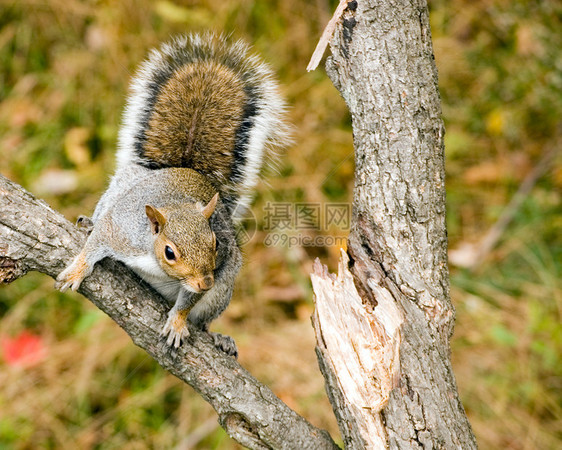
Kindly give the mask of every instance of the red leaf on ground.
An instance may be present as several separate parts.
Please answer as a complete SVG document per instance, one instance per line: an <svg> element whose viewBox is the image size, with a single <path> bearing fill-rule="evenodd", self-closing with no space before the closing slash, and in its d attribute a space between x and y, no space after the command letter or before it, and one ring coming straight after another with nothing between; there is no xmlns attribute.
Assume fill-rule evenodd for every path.
<svg viewBox="0 0 562 450"><path fill-rule="evenodd" d="M27 331L25 331L14 337L3 337L0 342L2 348L3 358L8 366L28 368L38 364L45 358L47 351L42 338Z"/></svg>

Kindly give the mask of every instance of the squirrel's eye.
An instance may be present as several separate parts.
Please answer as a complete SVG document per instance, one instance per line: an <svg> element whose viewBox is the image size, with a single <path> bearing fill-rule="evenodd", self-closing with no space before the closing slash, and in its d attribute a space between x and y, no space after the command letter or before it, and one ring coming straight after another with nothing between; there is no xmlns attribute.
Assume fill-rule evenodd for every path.
<svg viewBox="0 0 562 450"><path fill-rule="evenodd" d="M166 246L165 249L165 256L167 260L171 260L172 261L176 259L176 256L174 252L171 248L170 246Z"/></svg>

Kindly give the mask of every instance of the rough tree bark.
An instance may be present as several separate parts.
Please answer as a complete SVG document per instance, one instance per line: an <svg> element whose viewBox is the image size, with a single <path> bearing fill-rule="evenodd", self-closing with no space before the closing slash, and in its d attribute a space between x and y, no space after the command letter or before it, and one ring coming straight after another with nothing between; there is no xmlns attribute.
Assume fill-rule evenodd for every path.
<svg viewBox="0 0 562 450"><path fill-rule="evenodd" d="M356 166L352 224L347 253L342 255L338 277L331 275L317 261L312 276L316 306L313 322L317 336L319 364L327 382L327 389L347 448L456 448L467 449L476 448L476 442L458 395L449 355L449 339L453 330L454 312L449 295L445 206L443 129L426 0L360 0L348 2L331 42L332 55L326 63L328 74L348 105L352 118Z"/></svg>
<svg viewBox="0 0 562 450"><path fill-rule="evenodd" d="M162 367L194 388L216 410L221 425L231 437L246 447L254 449L329 449L337 447L327 432L316 428L288 407L267 387L253 377L234 359L217 350L207 335L193 330L194 339L180 348L176 356L171 355L159 334L165 322L168 307L159 295L121 264L110 260L103 260L82 283L79 291L120 325L130 336L135 344L147 351ZM38 271L55 278L81 249L86 235L43 202L36 199L19 186L0 176L0 283L9 283L31 271Z"/></svg>

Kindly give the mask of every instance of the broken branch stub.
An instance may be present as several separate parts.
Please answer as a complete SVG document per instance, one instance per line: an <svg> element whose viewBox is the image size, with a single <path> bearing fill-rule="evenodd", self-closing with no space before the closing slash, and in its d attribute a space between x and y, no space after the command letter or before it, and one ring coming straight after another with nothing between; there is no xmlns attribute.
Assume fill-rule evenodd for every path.
<svg viewBox="0 0 562 450"><path fill-rule="evenodd" d="M399 372L400 325L403 321L403 316L389 291L375 283L370 283L378 303L376 309L363 302L355 286L352 274L348 269L349 257L342 249L337 276L329 273L326 267L316 259L311 276L314 293L315 309L312 320L316 335L319 364L327 380L327 388L347 448L387 448L386 432L380 413L387 404L391 390L395 387Z"/></svg>

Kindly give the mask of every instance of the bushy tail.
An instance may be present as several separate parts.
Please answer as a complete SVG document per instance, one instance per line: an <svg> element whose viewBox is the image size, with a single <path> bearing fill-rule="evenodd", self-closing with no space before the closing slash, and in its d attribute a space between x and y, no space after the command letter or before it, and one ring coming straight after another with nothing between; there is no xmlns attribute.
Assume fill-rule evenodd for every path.
<svg viewBox="0 0 562 450"><path fill-rule="evenodd" d="M249 47L240 41L230 44L224 37L208 34L180 36L152 51L139 68L132 82L120 132L117 157L118 169L135 163L152 169L171 167L188 167L206 175L235 208L245 206L256 183L264 161L275 148L287 145L289 138L289 128L285 121L286 108L270 69L257 57L249 54Z"/></svg>

